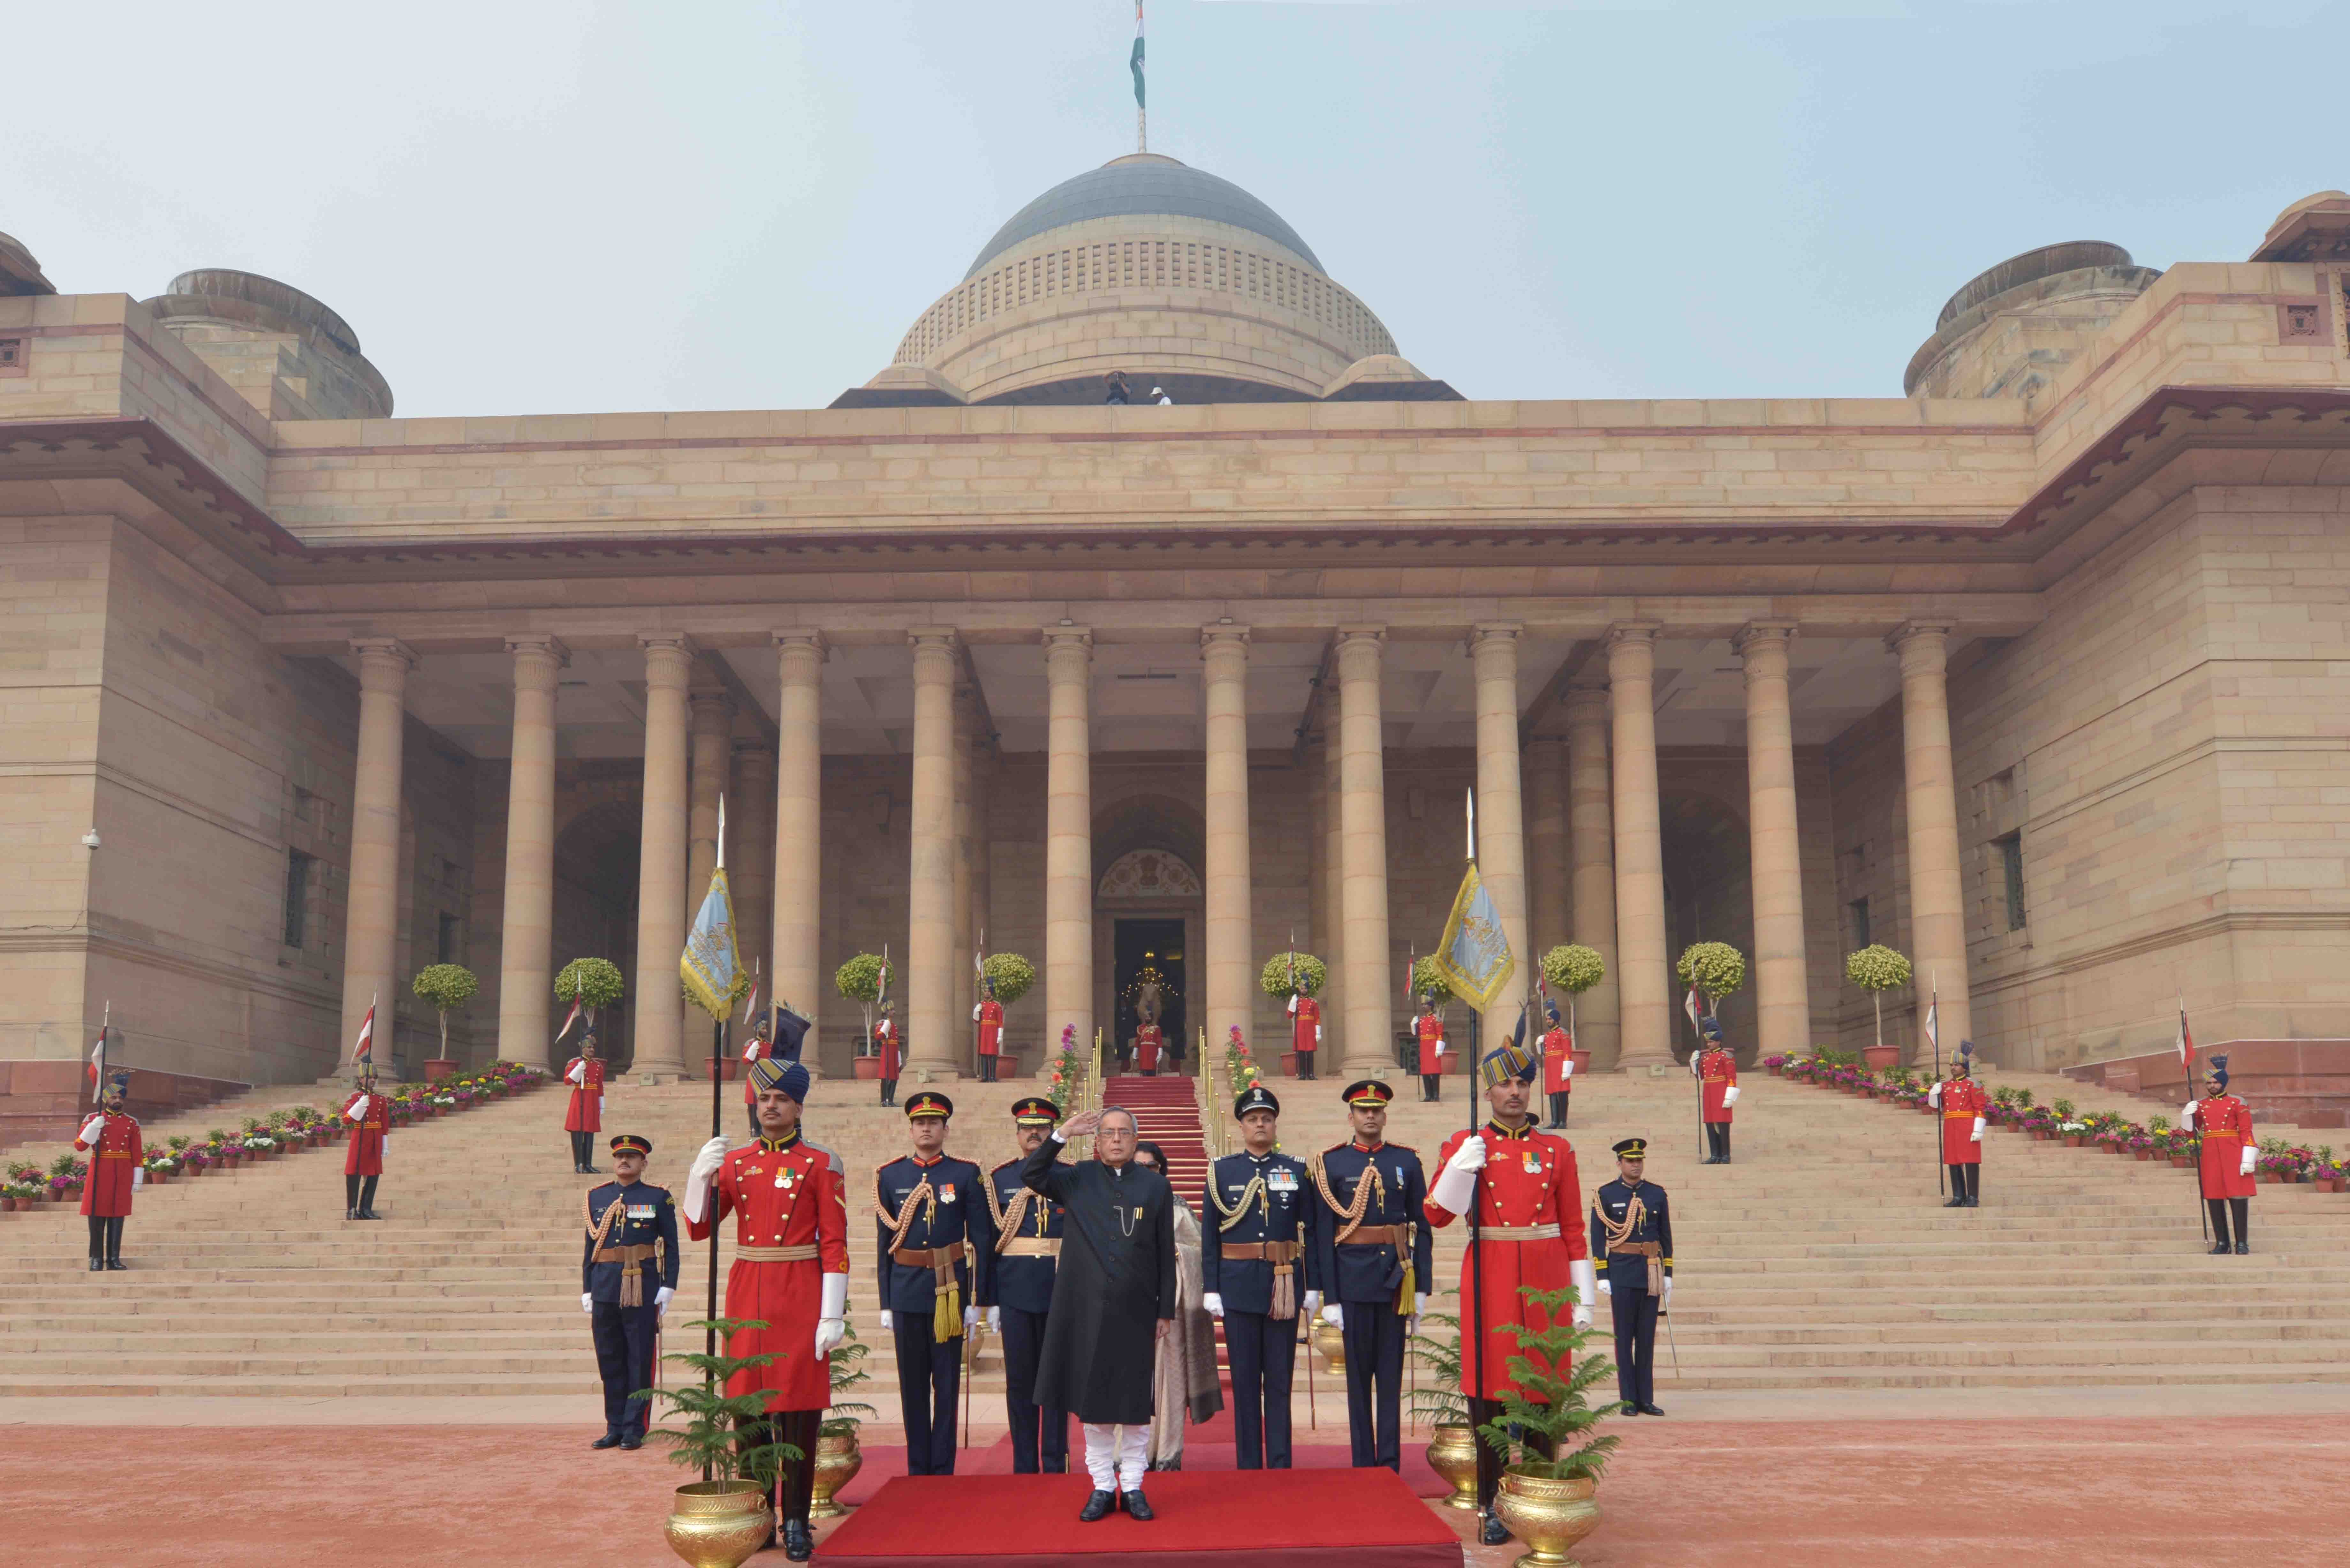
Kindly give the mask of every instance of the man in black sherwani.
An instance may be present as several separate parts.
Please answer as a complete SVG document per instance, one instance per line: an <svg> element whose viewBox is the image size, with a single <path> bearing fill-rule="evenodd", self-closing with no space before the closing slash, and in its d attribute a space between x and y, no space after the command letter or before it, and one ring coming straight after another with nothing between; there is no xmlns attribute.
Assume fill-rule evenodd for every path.
<svg viewBox="0 0 2350 1568"><path fill-rule="evenodd" d="M1096 1485L1079 1519L1097 1521L1120 1504L1138 1521L1153 1518L1141 1489L1152 1413L1156 1340L1170 1332L1177 1309L1178 1270L1172 1214L1175 1197L1165 1176L1132 1160L1139 1133L1132 1112L1113 1106L1072 1117L1023 1162L1022 1184L1064 1208L1064 1234L1059 1267L1036 1375L1035 1400L1040 1406L1075 1410L1084 1426L1087 1464ZM1058 1158L1066 1141L1090 1135L1094 1135L1096 1160L1062 1166Z"/></svg>

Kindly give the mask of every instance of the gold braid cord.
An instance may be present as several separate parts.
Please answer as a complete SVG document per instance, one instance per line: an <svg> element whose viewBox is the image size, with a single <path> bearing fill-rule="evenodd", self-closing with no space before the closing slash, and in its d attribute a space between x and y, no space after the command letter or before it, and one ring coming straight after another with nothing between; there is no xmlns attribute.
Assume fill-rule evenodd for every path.
<svg viewBox="0 0 2350 1568"><path fill-rule="evenodd" d="M921 1205L924 1222L933 1222L938 1205L936 1193L927 1174L921 1178L899 1210L892 1213L879 1183L879 1171L897 1161L893 1159L876 1168L877 1208L893 1228L887 1251L893 1252L899 1248ZM941 1271L934 1266L935 1299L933 1315L934 1342L945 1344L962 1334L961 1291L951 1263Z"/></svg>
<svg viewBox="0 0 2350 1568"><path fill-rule="evenodd" d="M1609 1219L1595 1196L1592 1210L1604 1233L1607 1252L1625 1247L1646 1216L1645 1202L1635 1191L1628 1200L1625 1219L1620 1224ZM1650 1293L1660 1295L1662 1291L1661 1265L1659 1254L1651 1253L1648 1258L1648 1287Z"/></svg>
<svg viewBox="0 0 2350 1568"><path fill-rule="evenodd" d="M1000 1252L1010 1240L1014 1239L1036 1195L1032 1189L1023 1187L1016 1191L1010 1205L1004 1207L1000 1199L991 1172L983 1178L983 1186L991 1216L997 1232L996 1250Z"/></svg>
<svg viewBox="0 0 2350 1568"><path fill-rule="evenodd" d="M1220 1218L1219 1233L1232 1229L1245 1219L1252 1201L1255 1202L1269 1220L1269 1197L1266 1193L1262 1174L1254 1176L1232 1206L1227 1208L1216 1191L1211 1167L1206 1193Z"/></svg>
<svg viewBox="0 0 2350 1568"><path fill-rule="evenodd" d="M627 1195L624 1188L622 1194L608 1206L600 1218L595 1215L592 1207L592 1190L583 1194L583 1218L590 1234L589 1251L591 1255L604 1247L614 1220L623 1213ZM632 1262L624 1264L618 1305L630 1307L642 1305L642 1287L639 1264Z"/></svg>
<svg viewBox="0 0 2350 1568"><path fill-rule="evenodd" d="M1317 1157L1312 1164L1313 1179L1323 1199L1343 1222L1333 1245L1345 1242L1363 1222L1370 1196L1376 1189L1383 1210L1385 1203L1384 1181L1375 1160L1367 1161L1350 1204L1341 1205L1331 1191L1323 1161ZM1402 1240L1398 1251L1403 1276L1394 1308L1399 1314L1411 1315L1416 1295L1416 1272L1411 1254L1413 1227L1409 1220L1399 1222ZM1382 1146L1403 1148L1407 1146Z"/></svg>

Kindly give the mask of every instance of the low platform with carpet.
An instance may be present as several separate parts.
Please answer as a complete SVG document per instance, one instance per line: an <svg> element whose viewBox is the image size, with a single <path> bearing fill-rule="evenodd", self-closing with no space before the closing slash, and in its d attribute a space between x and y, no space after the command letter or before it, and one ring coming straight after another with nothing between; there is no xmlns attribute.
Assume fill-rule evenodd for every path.
<svg viewBox="0 0 2350 1568"><path fill-rule="evenodd" d="M1145 1488L1156 1517L1147 1524L1118 1514L1093 1524L1078 1522L1092 1485L1085 1476L895 1477L824 1541L822 1559L865 1568L914 1568L941 1562L1043 1568L1245 1568L1278 1563L1284 1568L1460 1568L1460 1540L1397 1475L1383 1469L1275 1471L1174 1471L1151 1474Z"/></svg>

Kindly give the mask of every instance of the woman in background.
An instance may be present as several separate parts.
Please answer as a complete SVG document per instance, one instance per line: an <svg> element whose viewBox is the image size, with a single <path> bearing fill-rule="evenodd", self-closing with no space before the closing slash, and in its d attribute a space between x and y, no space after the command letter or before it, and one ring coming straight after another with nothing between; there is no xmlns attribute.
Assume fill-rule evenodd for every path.
<svg viewBox="0 0 2350 1568"><path fill-rule="evenodd" d="M1153 1379L1154 1408L1147 1452L1150 1469L1180 1469L1187 1417L1192 1423L1208 1421L1223 1407L1217 1369L1213 1322L1204 1309L1201 1256L1201 1234L1196 1217L1179 1194L1173 1210L1179 1279L1174 1330L1157 1343ZM1136 1146L1135 1160L1171 1178L1165 1153L1155 1142L1142 1141Z"/></svg>

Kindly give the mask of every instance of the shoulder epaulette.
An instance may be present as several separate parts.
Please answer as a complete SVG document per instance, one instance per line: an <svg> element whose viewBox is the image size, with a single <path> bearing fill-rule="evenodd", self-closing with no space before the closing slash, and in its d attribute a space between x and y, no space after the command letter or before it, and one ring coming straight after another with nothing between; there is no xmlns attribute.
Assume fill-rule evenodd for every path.
<svg viewBox="0 0 2350 1568"><path fill-rule="evenodd" d="M1409 1146L1390 1141L1383 1145L1383 1148L1398 1150L1401 1152L1411 1153L1417 1156L1419 1151L1414 1146Z"/></svg>
<svg viewBox="0 0 2350 1568"><path fill-rule="evenodd" d="M845 1178L845 1165L837 1152L827 1147L803 1138L803 1146L824 1156L832 1170Z"/></svg>

